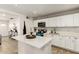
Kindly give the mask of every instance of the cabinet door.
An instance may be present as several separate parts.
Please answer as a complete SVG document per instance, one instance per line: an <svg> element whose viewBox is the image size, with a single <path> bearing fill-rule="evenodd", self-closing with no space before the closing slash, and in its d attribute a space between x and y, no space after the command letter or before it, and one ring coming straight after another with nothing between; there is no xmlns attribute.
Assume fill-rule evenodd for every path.
<svg viewBox="0 0 79 59"><path fill-rule="evenodd" d="M47 21L47 27L56 27L56 17L52 18L48 18L50 19Z"/></svg>
<svg viewBox="0 0 79 59"><path fill-rule="evenodd" d="M56 35L53 37L52 44L55 45L59 46L60 44L59 36L57 35Z"/></svg>
<svg viewBox="0 0 79 59"><path fill-rule="evenodd" d="M68 49L74 50L74 43L75 45L74 39L70 37L66 37L65 40L65 47Z"/></svg>
<svg viewBox="0 0 79 59"><path fill-rule="evenodd" d="M60 47L65 47L65 40L61 37L63 36L55 36L52 41L52 44L55 45L59 46Z"/></svg>
<svg viewBox="0 0 79 59"><path fill-rule="evenodd" d="M46 23L46 27L52 27L52 25L53 21L51 20L54 20L50 18L45 20L48 21Z"/></svg>
<svg viewBox="0 0 79 59"><path fill-rule="evenodd" d="M53 38L52 43L53 45L57 45L58 40L57 42L58 39L58 36L54 35Z"/></svg>
<svg viewBox="0 0 79 59"><path fill-rule="evenodd" d="M62 27L61 17L57 17L55 21L56 21L56 27Z"/></svg>
<svg viewBox="0 0 79 59"><path fill-rule="evenodd" d="M74 26L79 26L79 13L75 14L74 15Z"/></svg>
<svg viewBox="0 0 79 59"><path fill-rule="evenodd" d="M62 16L62 25L65 26L73 26L73 15L64 15L66 16Z"/></svg>
<svg viewBox="0 0 79 59"><path fill-rule="evenodd" d="M52 17L54 18L49 18L48 22L46 19L47 23L47 25L45 26L50 27L61 27L62 25L61 21L61 17Z"/></svg>
<svg viewBox="0 0 79 59"><path fill-rule="evenodd" d="M76 41L75 44L75 51L78 51L79 53L79 39L74 40Z"/></svg>
<svg viewBox="0 0 79 59"><path fill-rule="evenodd" d="M60 47L66 48L65 47L65 38L62 36L60 39Z"/></svg>

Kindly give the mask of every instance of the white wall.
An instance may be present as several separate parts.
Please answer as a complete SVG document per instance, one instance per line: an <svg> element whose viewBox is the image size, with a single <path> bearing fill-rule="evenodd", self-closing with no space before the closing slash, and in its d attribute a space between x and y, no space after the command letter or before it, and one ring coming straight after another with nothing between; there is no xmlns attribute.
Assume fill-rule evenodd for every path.
<svg viewBox="0 0 79 59"><path fill-rule="evenodd" d="M0 21L0 34L3 36L8 36L8 21Z"/></svg>

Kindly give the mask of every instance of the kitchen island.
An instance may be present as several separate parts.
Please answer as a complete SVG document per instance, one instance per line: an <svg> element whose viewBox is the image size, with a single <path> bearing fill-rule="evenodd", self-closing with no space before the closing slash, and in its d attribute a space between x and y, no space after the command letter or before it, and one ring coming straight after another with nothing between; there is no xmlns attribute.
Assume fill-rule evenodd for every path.
<svg viewBox="0 0 79 59"><path fill-rule="evenodd" d="M52 35L45 36L41 37L42 36L36 36L36 38L32 39L27 39L25 35L23 35L19 36L13 37L13 39L18 40L18 53L21 54L46 54L44 53L48 54L52 53L51 46L52 39Z"/></svg>

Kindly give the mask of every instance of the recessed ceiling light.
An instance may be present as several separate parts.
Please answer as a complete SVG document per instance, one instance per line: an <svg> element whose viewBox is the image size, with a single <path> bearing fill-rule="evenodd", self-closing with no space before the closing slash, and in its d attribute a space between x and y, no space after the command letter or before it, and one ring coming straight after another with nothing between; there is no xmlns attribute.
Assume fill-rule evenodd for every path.
<svg viewBox="0 0 79 59"><path fill-rule="evenodd" d="M0 26L6 26L6 24L1 24Z"/></svg>
<svg viewBox="0 0 79 59"><path fill-rule="evenodd" d="M37 11L33 11L33 14L37 14Z"/></svg>
<svg viewBox="0 0 79 59"><path fill-rule="evenodd" d="M3 13L2 16L6 16L7 15Z"/></svg>

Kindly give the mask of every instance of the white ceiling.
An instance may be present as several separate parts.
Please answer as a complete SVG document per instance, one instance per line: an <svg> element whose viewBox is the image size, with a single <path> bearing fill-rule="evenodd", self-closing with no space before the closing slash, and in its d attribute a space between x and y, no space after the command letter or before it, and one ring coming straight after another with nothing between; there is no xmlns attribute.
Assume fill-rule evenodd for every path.
<svg viewBox="0 0 79 59"><path fill-rule="evenodd" d="M77 4L2 4L4 5L0 4L0 8L4 9L15 12L20 13L27 16L34 17L45 15L52 13L58 12L71 9L78 8L79 8L79 5Z"/></svg>
<svg viewBox="0 0 79 59"><path fill-rule="evenodd" d="M0 11L0 20L6 20L6 21L11 19L12 18L16 18L18 16L8 13L9 12L4 12Z"/></svg>

